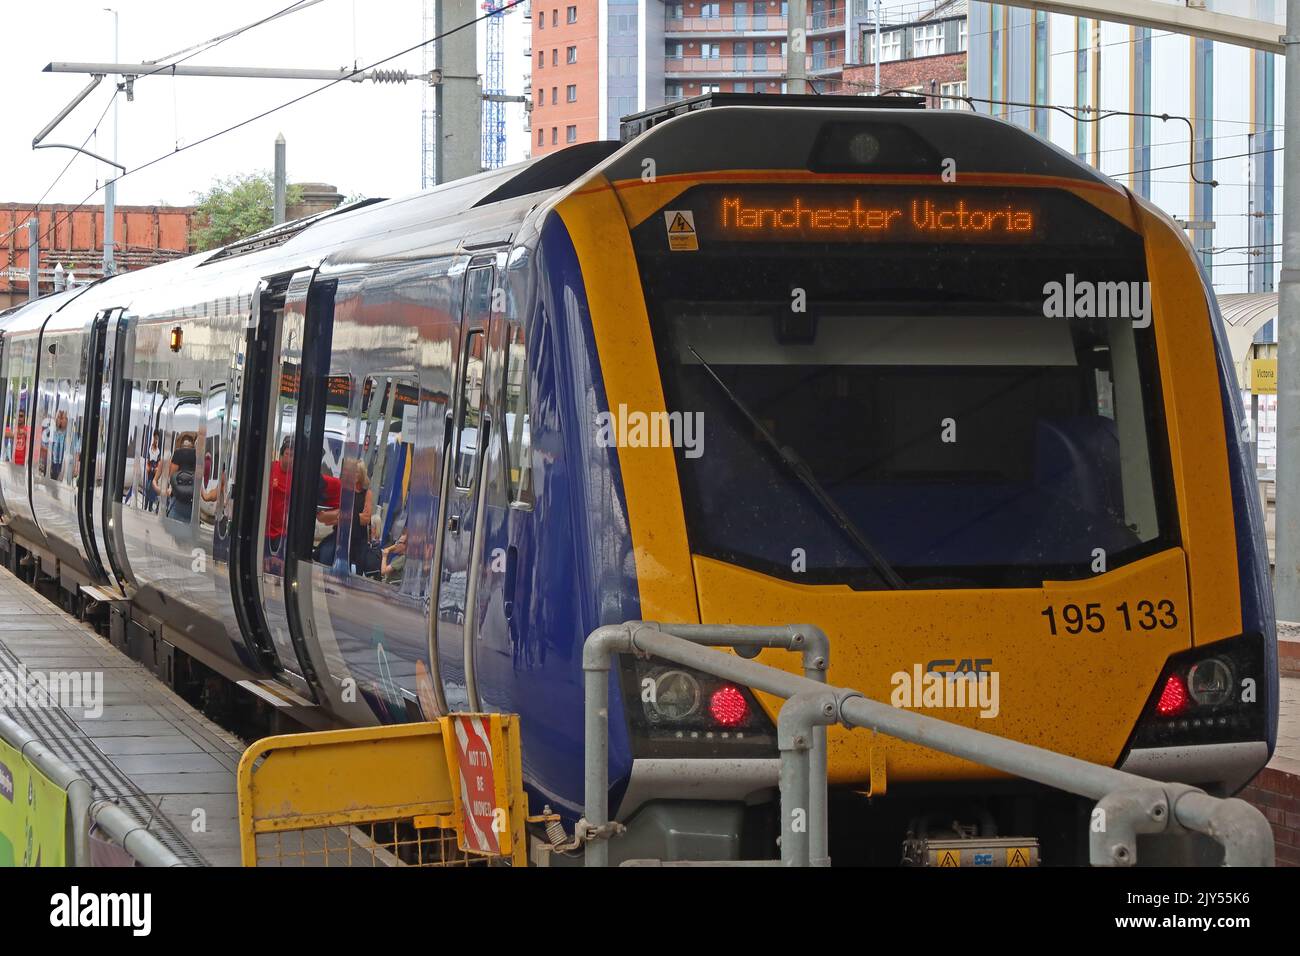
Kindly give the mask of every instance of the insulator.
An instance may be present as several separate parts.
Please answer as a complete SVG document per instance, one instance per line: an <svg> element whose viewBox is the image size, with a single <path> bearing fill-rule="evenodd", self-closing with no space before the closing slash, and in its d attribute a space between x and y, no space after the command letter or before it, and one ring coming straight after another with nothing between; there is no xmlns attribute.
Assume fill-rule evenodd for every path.
<svg viewBox="0 0 1300 956"><path fill-rule="evenodd" d="M401 70L374 70L369 74L369 78L374 82L379 84L390 83L405 84L411 77L407 71Z"/></svg>

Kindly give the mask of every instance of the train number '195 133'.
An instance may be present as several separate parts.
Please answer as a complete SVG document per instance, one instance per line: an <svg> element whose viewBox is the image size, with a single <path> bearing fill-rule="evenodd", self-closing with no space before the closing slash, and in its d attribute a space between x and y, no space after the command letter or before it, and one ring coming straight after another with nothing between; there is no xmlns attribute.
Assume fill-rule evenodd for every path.
<svg viewBox="0 0 1300 956"><path fill-rule="evenodd" d="M1178 617L1174 602L1168 599L1144 600L1134 602L1124 601L1114 607L1112 621L1118 619L1124 631L1152 631L1160 629L1168 630L1178 626ZM1107 627L1106 612L1100 602L1091 602L1085 604L1069 603L1056 607L1049 605L1041 613L1047 620L1050 632L1053 636L1063 633L1069 635L1079 635L1086 632L1096 634L1104 632Z"/></svg>

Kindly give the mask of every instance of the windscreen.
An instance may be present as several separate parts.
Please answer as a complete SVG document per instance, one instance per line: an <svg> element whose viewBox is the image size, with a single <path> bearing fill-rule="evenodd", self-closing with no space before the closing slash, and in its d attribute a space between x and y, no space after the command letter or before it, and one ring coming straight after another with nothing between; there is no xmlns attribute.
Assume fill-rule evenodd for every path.
<svg viewBox="0 0 1300 956"><path fill-rule="evenodd" d="M697 186L633 230L671 425L693 552L803 583L840 582L856 587L1020 586L1095 574L1169 546L1174 532L1150 297L1140 237L1074 196L1051 190Z"/></svg>

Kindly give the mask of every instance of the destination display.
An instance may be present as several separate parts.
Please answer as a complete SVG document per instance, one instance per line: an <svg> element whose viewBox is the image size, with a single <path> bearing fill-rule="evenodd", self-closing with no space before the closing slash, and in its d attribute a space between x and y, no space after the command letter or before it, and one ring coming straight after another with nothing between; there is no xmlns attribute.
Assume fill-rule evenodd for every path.
<svg viewBox="0 0 1300 956"><path fill-rule="evenodd" d="M1040 236L1043 224L1040 205L1020 195L1009 199L1005 193L970 190L860 189L820 189L776 190L721 190L697 195L692 217L702 240L748 241L1027 242Z"/></svg>

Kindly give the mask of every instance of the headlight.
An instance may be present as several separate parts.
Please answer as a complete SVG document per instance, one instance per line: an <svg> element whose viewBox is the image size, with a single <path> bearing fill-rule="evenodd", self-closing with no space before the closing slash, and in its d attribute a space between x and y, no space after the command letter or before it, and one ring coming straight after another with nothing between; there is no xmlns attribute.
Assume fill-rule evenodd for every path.
<svg viewBox="0 0 1300 956"><path fill-rule="evenodd" d="M1269 695L1273 692L1266 672L1262 636L1250 633L1174 654L1167 660L1129 741L1129 748L1166 747L1262 740L1266 738Z"/></svg>
<svg viewBox="0 0 1300 956"><path fill-rule="evenodd" d="M776 755L775 727L748 688L671 662L638 659L626 654L621 659L620 674L634 757L735 757Z"/></svg>
<svg viewBox="0 0 1300 956"><path fill-rule="evenodd" d="M1188 670L1187 687L1191 698L1199 705L1210 707L1218 707L1227 702L1232 693L1234 684L1232 667L1228 661L1220 657L1213 657L1195 664Z"/></svg>

